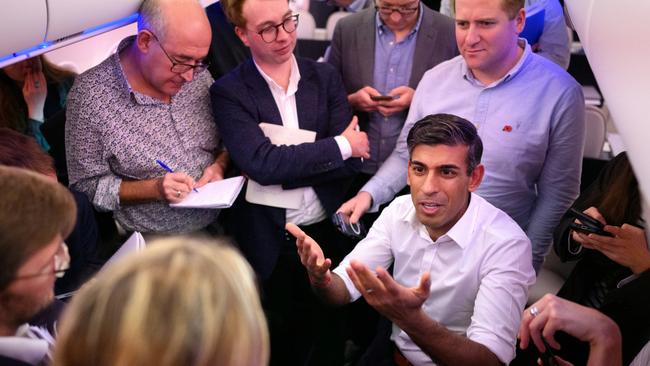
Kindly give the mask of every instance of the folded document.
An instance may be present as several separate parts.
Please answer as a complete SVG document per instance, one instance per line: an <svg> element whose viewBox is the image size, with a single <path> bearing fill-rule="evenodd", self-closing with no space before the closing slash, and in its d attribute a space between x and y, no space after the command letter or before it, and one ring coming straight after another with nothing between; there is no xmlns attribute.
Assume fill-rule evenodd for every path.
<svg viewBox="0 0 650 366"><path fill-rule="evenodd" d="M113 255L104 265L102 269L106 268L119 261L123 258L141 251L146 247L145 241L141 233L136 231L129 237Z"/></svg>
<svg viewBox="0 0 650 366"><path fill-rule="evenodd" d="M292 209L302 208L304 188L291 189L289 190L283 189L281 185L269 185L263 186L252 180L249 180L245 197L248 202L268 206ZM269 138L272 144L277 145L297 145L303 143L310 143L315 141L316 132L302 129L290 128L278 125L262 122L259 125L265 136Z"/></svg>
<svg viewBox="0 0 650 366"><path fill-rule="evenodd" d="M237 197L242 188L245 179L243 175L214 182L208 183L199 189L199 192L191 191L184 200L178 203L170 204L170 207L187 208L209 208L216 209L227 208L231 206Z"/></svg>

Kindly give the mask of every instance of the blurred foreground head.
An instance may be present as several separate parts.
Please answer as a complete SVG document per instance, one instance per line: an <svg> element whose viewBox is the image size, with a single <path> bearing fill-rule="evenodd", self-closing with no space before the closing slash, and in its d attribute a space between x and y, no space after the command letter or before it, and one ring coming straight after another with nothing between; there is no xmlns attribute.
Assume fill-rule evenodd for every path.
<svg viewBox="0 0 650 366"><path fill-rule="evenodd" d="M267 327L253 279L253 271L241 255L229 246L211 240L179 237L149 242L147 249L117 264L99 275L96 281L83 288L67 309L62 321L55 358L54 365L225 365L242 365L261 366L267 364L269 351Z"/></svg>

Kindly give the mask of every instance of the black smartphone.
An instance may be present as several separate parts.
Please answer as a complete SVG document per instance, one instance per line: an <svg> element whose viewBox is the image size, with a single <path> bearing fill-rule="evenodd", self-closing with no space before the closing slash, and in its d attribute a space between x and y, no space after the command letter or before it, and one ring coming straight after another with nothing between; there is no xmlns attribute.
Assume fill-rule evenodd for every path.
<svg viewBox="0 0 650 366"><path fill-rule="evenodd" d="M360 221L355 224L351 224L349 221L349 217L341 212L336 212L338 213L333 214L331 219L334 224L340 232L347 236L358 239L363 239L367 235L367 231L365 227L361 221Z"/></svg>
<svg viewBox="0 0 650 366"><path fill-rule="evenodd" d="M588 234L592 233L603 236L612 236L611 233L607 232L603 230L604 225L599 221L592 217L574 208L570 208L570 213L573 218L580 220L581 224L576 223L572 221L569 225L572 229L578 231L582 233Z"/></svg>
<svg viewBox="0 0 650 366"><path fill-rule="evenodd" d="M398 96L382 95L374 95L370 96L371 100L376 101L390 101L398 98Z"/></svg>

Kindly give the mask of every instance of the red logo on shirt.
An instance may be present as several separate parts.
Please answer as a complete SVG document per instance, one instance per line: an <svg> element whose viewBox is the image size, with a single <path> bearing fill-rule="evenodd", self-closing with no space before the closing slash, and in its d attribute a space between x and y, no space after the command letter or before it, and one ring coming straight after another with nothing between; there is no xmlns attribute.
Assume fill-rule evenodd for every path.
<svg viewBox="0 0 650 366"><path fill-rule="evenodd" d="M507 132L511 132L513 128L512 127L511 125L506 124L502 129L502 131Z"/></svg>

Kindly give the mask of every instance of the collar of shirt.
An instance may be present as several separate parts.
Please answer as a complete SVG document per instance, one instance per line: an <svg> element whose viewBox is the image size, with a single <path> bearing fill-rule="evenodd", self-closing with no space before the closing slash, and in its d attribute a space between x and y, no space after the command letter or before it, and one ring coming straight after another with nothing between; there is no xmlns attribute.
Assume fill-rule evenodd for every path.
<svg viewBox="0 0 650 366"><path fill-rule="evenodd" d="M400 219L410 224L414 229L420 233L420 236L431 241L435 244L445 243L449 241L453 242L463 249L467 248L471 241L473 233L472 231L468 231L467 228L474 228L478 213L478 207L479 203L477 197L474 193L470 193L470 201L467 208L461 217L452 227L449 231L441 236L435 242L431 239L425 226L418 220L414 206L410 209L405 211Z"/></svg>
<svg viewBox="0 0 650 366"><path fill-rule="evenodd" d="M487 88L495 87L509 80L519 73L529 58L532 53L532 50L530 46L524 38L519 38L518 42L518 46L523 47L524 51L522 55L516 64L501 78L495 81L489 85L483 85L479 80L475 79L471 71L467 66L466 62L462 59L461 66L461 74L463 75L464 79L473 84Z"/></svg>
<svg viewBox="0 0 650 366"><path fill-rule="evenodd" d="M25 324L18 328L15 336L7 337L0 337L0 352L3 356L22 361L29 364L40 364L45 360L49 360L49 351L53 344L53 339L48 332L49 337L41 337L37 335L44 333L43 330L39 330L35 333L32 326Z"/></svg>
<svg viewBox="0 0 650 366"><path fill-rule="evenodd" d="M274 93L278 93L284 97L288 97L294 95L297 91L299 82L301 77L300 73L295 56L293 54L291 57L291 69L289 81L289 84L286 91L274 81L271 77L267 75L255 61L253 58L253 61L257 69L269 86Z"/></svg>
<svg viewBox="0 0 650 366"><path fill-rule="evenodd" d="M375 22L377 29L378 34L381 36L385 33L393 34L393 32L385 25L381 19L378 11L376 11ZM407 39L412 37L416 34L420 27L423 16L423 5L420 0L419 6L419 10L418 19L415 25L404 39Z"/></svg>

